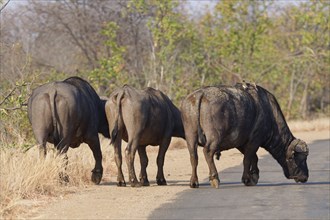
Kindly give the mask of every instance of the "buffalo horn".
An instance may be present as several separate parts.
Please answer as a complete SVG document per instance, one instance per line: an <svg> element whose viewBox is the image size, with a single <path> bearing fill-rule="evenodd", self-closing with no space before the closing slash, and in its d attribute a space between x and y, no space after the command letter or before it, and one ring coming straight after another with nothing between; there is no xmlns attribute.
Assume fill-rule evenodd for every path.
<svg viewBox="0 0 330 220"><path fill-rule="evenodd" d="M306 143L304 141L300 140L299 141L300 144L298 145L296 145L295 150L295 152L302 153L308 153L309 150Z"/></svg>
<svg viewBox="0 0 330 220"><path fill-rule="evenodd" d="M287 150L287 159L292 158L293 154L294 154L295 148L298 144L299 143L299 139L294 139L290 144Z"/></svg>

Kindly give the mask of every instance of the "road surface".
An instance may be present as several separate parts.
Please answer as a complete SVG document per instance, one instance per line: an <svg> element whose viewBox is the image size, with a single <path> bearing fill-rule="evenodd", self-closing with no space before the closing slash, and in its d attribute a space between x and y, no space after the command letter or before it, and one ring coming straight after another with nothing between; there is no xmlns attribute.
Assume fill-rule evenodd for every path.
<svg viewBox="0 0 330 220"><path fill-rule="evenodd" d="M260 177L258 185L253 187L246 187L240 181L243 169L242 165L227 169L219 173L221 183L219 189L212 189L206 179L199 189L189 189L182 192L170 203L165 204L155 210L149 215L148 219L330 219L330 173L330 165L329 140L324 140L314 142L309 144L310 154L307 161L309 168L309 179L307 183L303 184L299 184L285 178L280 165L268 154L259 160Z"/></svg>

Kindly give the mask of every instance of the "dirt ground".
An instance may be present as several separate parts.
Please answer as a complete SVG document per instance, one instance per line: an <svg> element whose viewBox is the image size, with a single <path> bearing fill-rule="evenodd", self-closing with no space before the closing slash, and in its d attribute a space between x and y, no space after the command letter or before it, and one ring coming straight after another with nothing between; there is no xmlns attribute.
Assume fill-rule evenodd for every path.
<svg viewBox="0 0 330 220"><path fill-rule="evenodd" d="M129 186L125 187L116 187L116 174L106 174L100 185L94 186L90 186L80 191L60 197L44 203L36 209L32 210L26 218L41 219L147 219L151 212L166 203L170 203L177 198L177 193L187 190L195 190L189 188L189 183L191 172L191 167L187 148L177 149L169 149L166 155L164 170L167 180L168 186L158 186L155 182L155 178L157 169L156 162L157 152L158 148L148 147L149 166L147 171L151 186L147 187L133 188ZM227 168L242 164L242 156L237 150L233 149L222 153L220 161L215 162L220 173L220 182L221 180L221 171ZM323 131L297 132L293 134L298 138L302 139L309 143L315 140L326 139L330 138L329 130ZM200 183L208 183L208 170L201 147L198 152L199 157L198 174ZM258 152L259 158L268 153L261 149ZM128 180L126 167L124 164L123 169L126 181ZM139 171L139 166L136 164L136 171ZM172 142L180 142L181 140L176 139ZM139 160L137 155L136 161Z"/></svg>

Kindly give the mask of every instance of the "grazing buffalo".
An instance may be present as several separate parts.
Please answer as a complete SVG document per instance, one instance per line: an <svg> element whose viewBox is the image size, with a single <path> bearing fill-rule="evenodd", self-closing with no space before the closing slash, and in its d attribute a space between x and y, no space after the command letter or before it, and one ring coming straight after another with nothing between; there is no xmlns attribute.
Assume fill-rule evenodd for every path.
<svg viewBox="0 0 330 220"><path fill-rule="evenodd" d="M114 145L115 153L115 159L118 170L117 186L126 186L121 166L122 166L121 143L123 139L128 143L126 149L126 160L129 172L129 179L131 186L148 186L149 182L147 176L146 168L148 164L148 160L146 150L146 145L160 145L157 160L158 170L156 180L158 185L166 185L166 181L164 176L163 169L165 154L171 141L171 137L184 137L184 132L180 112L167 96L161 92L152 88L148 88L144 90L137 90L125 84L122 88L119 88L111 94L106 104L106 113L109 124L109 128L111 141ZM140 184L137 180L134 168L134 161L136 150L138 150L141 165Z"/></svg>
<svg viewBox="0 0 330 220"><path fill-rule="evenodd" d="M296 182L306 182L308 179L308 169L307 164L308 148L305 142L294 137L291 132L286 122L276 98L270 92L259 86L245 83L232 86L206 87L195 91L186 97L182 103L181 108L186 140L190 154L192 169L192 174L190 182L190 187L195 188L199 186L197 174L197 167L198 161L197 148L198 144L204 147L203 152L209 168L209 178L212 186L218 189L219 183L219 179L216 167L214 163L213 156L221 151L236 148L244 154L242 182L248 186L256 185L259 178L259 170L257 165L258 159L256 152L260 146L266 149L277 161L282 166L285 176L290 179L295 179Z"/></svg>
<svg viewBox="0 0 330 220"><path fill-rule="evenodd" d="M48 83L34 89L32 94L28 102L28 114L30 122L32 126L35 137L39 145L39 153L42 157L46 157L46 142L53 143L60 154L65 154L69 147L76 148L83 142L87 143L92 151L95 159L95 167L92 171L92 181L98 185L101 180L103 172L102 161L102 156L98 134L100 133L109 138L109 134L108 125L104 109L106 100L101 100L89 83L78 77L71 77L63 81L54 82Z"/></svg>

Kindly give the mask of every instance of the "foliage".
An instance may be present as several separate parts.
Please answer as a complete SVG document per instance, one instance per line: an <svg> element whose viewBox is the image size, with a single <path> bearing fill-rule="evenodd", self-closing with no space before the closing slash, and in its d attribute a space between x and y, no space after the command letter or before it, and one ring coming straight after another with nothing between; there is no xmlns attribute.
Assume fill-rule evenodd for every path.
<svg viewBox="0 0 330 220"><path fill-rule="evenodd" d="M119 45L116 43L118 26L115 22L108 22L102 30L100 34L106 37L104 44L109 52L108 55L110 56L103 58L101 58L99 62L100 66L87 73L87 77L91 82L99 91L99 93L108 94L114 89L114 85L119 85L127 81L123 74L119 74L124 71L123 67L124 63L123 55L125 51L124 47Z"/></svg>
<svg viewBox="0 0 330 220"><path fill-rule="evenodd" d="M15 85L11 90L2 91L4 95L1 94L0 109L0 127L1 133L0 140L0 144L2 147L9 146L7 147L21 146L25 148L28 148L32 141L32 133L29 122L27 119L27 113L26 109L27 101L31 91L30 89L33 84L33 79L31 78L27 80L18 80Z"/></svg>
<svg viewBox="0 0 330 220"><path fill-rule="evenodd" d="M315 103L315 90L319 95L329 91L328 83L329 75L329 62L330 58L329 49L329 28L329 5L324 1L303 2L299 7L290 7L285 9L282 15L275 20L276 24L276 35L275 44L278 45L278 54L282 54L281 64L283 76L282 80L285 80L282 86L282 93L289 93L289 97L282 101L287 117L291 116L295 118L301 117L306 118L309 113L322 105L322 98L320 103Z"/></svg>
<svg viewBox="0 0 330 220"><path fill-rule="evenodd" d="M32 89L38 85L49 81L60 80L72 75L78 75L90 81L100 95L109 95L116 87L127 83L139 88L150 86L163 90L177 105L187 94L202 86L224 84L232 84L244 80L257 83L266 88L276 96L285 114L287 119L309 118L322 115L329 115L330 102L329 73L330 66L329 39L329 2L325 0L302 1L296 4L281 4L276 0L262 1L249 1L237 0L212 2L213 8L201 10L199 16L186 8L189 2L172 0L91 1L35 1L13 10L26 10L26 13L11 12L6 8L1 13L0 55L1 59L0 71L1 75L0 113L1 139L3 143L13 140L15 143L32 137L26 114L25 104ZM13 90L12 94L5 98Z"/></svg>

